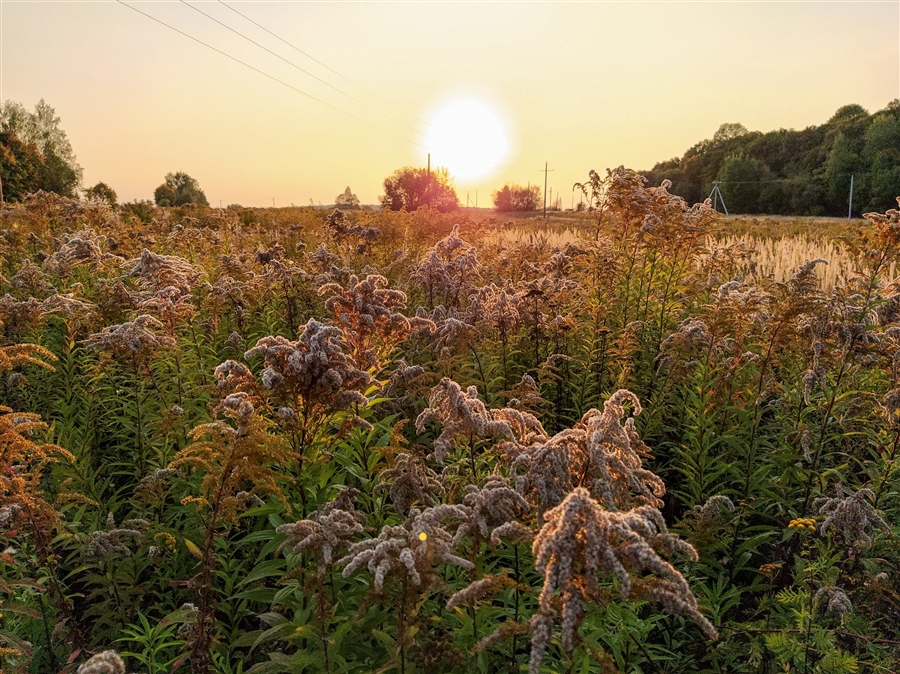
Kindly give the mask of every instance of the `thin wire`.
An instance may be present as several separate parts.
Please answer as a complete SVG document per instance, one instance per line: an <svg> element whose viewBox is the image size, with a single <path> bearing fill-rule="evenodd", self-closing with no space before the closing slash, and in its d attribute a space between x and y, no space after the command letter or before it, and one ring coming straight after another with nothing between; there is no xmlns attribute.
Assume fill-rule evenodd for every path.
<svg viewBox="0 0 900 674"><path fill-rule="evenodd" d="M417 134L425 136L421 131L409 126L405 122L390 115L376 108L335 86L275 52L237 30L231 27L200 9L190 4L185 0L180 0L183 4L249 42L319 82L359 104L385 117L401 124Z"/></svg>
<svg viewBox="0 0 900 674"><path fill-rule="evenodd" d="M218 0L219 3L267 33L278 40L321 66L362 91L390 105L390 101L358 84L314 57L278 35L226 3L222 0ZM409 116L427 127L431 128L431 125L414 115Z"/></svg>
<svg viewBox="0 0 900 674"><path fill-rule="evenodd" d="M425 146L415 140L411 140L383 128L324 101L237 58L169 24L126 3L122 0L115 0L120 4L170 29L262 75L298 93L329 108L365 124L384 130L397 137L408 141L420 147L425 148Z"/></svg>

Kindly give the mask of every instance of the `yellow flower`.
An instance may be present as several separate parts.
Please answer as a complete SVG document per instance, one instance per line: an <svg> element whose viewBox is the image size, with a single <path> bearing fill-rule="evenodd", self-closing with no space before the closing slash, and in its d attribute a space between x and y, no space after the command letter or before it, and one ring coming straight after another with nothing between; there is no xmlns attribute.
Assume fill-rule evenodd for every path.
<svg viewBox="0 0 900 674"><path fill-rule="evenodd" d="M816 521L811 518L798 518L790 521L787 528L795 528L802 531L804 530L815 531L816 529Z"/></svg>

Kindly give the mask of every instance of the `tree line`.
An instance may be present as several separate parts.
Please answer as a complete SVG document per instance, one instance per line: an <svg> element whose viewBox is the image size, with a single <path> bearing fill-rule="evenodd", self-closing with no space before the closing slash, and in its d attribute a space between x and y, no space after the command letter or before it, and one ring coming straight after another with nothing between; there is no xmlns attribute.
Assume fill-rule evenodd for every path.
<svg viewBox="0 0 900 674"><path fill-rule="evenodd" d="M671 180L670 191L693 203L702 201L710 194L714 181L719 181L729 212L791 215L846 216L850 205L851 175L853 179L853 215L895 208L900 189L900 99L895 99L883 110L870 114L857 104L843 106L824 124L799 130L781 129L765 133L747 130L741 123L723 124L711 139L703 140L687 150L683 156L656 164L651 170L642 172L652 185Z"/></svg>

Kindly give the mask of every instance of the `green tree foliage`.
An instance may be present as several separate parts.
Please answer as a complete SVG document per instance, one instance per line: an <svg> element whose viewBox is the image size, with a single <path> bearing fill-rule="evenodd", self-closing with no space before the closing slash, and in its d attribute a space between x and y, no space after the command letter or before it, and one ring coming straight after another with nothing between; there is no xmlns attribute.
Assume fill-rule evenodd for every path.
<svg viewBox="0 0 900 674"><path fill-rule="evenodd" d="M717 179L728 186L728 198L726 202L730 210L743 213L758 212L758 208L761 191L761 183L771 176L768 168L759 160L742 154L738 154L725 159Z"/></svg>
<svg viewBox="0 0 900 674"><path fill-rule="evenodd" d="M682 156L659 163L644 174L652 185L671 180L671 191L692 203L704 200L709 194L714 180L721 181L721 189L731 212L841 216L847 213L851 173L854 177L854 213L892 209L900 192L900 99L871 115L859 105L844 105L824 124L800 130L781 129L765 133L749 131L739 123L724 123L712 137L693 146ZM755 187L745 184L755 180Z"/></svg>
<svg viewBox="0 0 900 674"><path fill-rule="evenodd" d="M78 163L65 131L60 128L60 120L53 107L41 99L35 107L34 112L28 112L21 103L8 100L0 107L0 129L2 148L0 159L0 177L4 184L4 198L11 201L19 200L27 194L39 189L74 198L82 179L82 170Z"/></svg>
<svg viewBox="0 0 900 674"><path fill-rule="evenodd" d="M532 186L524 187L520 185L512 184L507 184L500 190L493 193L494 209L500 212L521 211L533 211L538 210L541 206L541 189L537 186Z"/></svg>
<svg viewBox="0 0 900 674"><path fill-rule="evenodd" d="M180 206L188 204L195 204L209 206L208 200L196 179L184 172L168 173L165 177L165 182L154 190L154 199L157 206Z"/></svg>
<svg viewBox="0 0 900 674"><path fill-rule="evenodd" d="M356 209L360 208L360 200L356 195L352 193L351 188L347 186L344 192L336 197L335 198L335 207L342 209Z"/></svg>
<svg viewBox="0 0 900 674"><path fill-rule="evenodd" d="M99 182L92 187L85 189L85 195L87 199L97 199L106 202L111 205L116 205L117 201L117 195L115 191L105 183Z"/></svg>
<svg viewBox="0 0 900 674"><path fill-rule="evenodd" d="M23 197L40 189L43 162L40 154L35 146L23 142L13 133L0 133L0 182L2 182L3 198L7 201L20 201Z"/></svg>
<svg viewBox="0 0 900 674"><path fill-rule="evenodd" d="M425 205L443 213L455 210L459 207L459 201L451 182L451 178L447 169L440 168L430 172L425 169L409 167L403 167L384 180L384 194L379 200L384 209L397 211L402 209L413 211Z"/></svg>

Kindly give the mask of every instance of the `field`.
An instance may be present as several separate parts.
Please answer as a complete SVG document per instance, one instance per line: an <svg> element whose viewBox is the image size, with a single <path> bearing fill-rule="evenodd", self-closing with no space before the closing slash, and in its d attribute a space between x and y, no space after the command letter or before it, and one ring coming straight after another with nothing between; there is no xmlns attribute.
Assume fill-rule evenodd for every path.
<svg viewBox="0 0 900 674"><path fill-rule="evenodd" d="M894 280L900 252L900 213L893 211L859 221L721 217L705 205L693 207L619 169L592 196L596 212L510 219L485 212L413 212L117 207L41 194L1 207L0 533L0 671L13 673L324 672L330 673L677 672L841 674L900 671L900 472L900 294Z"/></svg>

